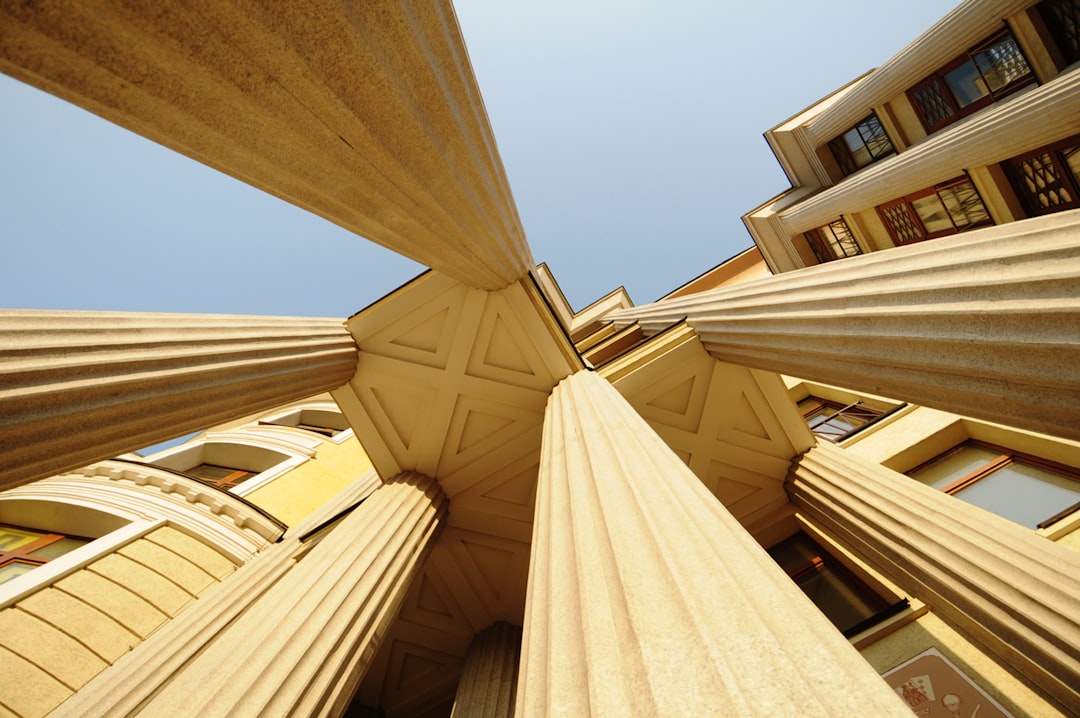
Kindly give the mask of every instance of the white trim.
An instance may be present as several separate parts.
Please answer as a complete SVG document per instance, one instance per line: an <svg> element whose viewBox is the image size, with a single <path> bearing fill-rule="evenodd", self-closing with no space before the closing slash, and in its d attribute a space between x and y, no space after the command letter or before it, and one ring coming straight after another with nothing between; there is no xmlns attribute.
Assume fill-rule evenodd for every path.
<svg viewBox="0 0 1080 718"><path fill-rule="evenodd" d="M257 474L229 490L229 492L243 497L264 486L307 461L307 457L293 457Z"/></svg>
<svg viewBox="0 0 1080 718"><path fill-rule="evenodd" d="M136 540L167 523L164 519L150 520L135 520L124 526L33 569L25 574L0 585L0 609L6 608L20 600L55 583L61 579Z"/></svg>

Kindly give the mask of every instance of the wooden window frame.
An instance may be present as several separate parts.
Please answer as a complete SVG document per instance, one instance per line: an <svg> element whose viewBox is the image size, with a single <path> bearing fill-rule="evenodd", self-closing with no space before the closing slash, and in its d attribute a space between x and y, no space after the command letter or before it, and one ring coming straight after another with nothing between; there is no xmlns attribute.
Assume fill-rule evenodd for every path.
<svg viewBox="0 0 1080 718"><path fill-rule="evenodd" d="M0 569L12 564L19 563L36 567L47 563L53 558L29 555L33 552L64 539L75 539L87 542L93 540L85 537L55 533L36 529L8 524L3 524L2 527L41 535L38 539L13 549L0 549Z"/></svg>
<svg viewBox="0 0 1080 718"><path fill-rule="evenodd" d="M201 482L213 485L226 490L230 489L257 475L258 472L203 462L181 472ZM217 479L203 477L194 472L197 470L204 467L227 470L232 472L225 476Z"/></svg>
<svg viewBox="0 0 1080 718"><path fill-rule="evenodd" d="M1005 28L995 33L948 63L907 90L906 94L919 119L927 133L932 133L950 125L1013 93L1038 81L1023 48L1009 29ZM991 90L987 84L987 93L980 98L962 107L946 79L947 75L970 61L975 70L984 81L986 77L975 58L980 53L985 51L1005 38L1010 38L1028 69L1028 73L995 90ZM939 96L951 110L952 114L934 122L916 95L933 85L937 85Z"/></svg>
<svg viewBox="0 0 1080 718"><path fill-rule="evenodd" d="M869 115L835 137L827 143L827 147L835 160L843 176L848 176L867 166L896 153L895 145L889 136L887 131L874 111ZM857 131L871 159L864 164L859 165L843 137L853 130ZM888 150L876 155L860 128L870 123L876 124L888 146Z"/></svg>
<svg viewBox="0 0 1080 718"><path fill-rule="evenodd" d="M808 231L803 235L819 264L849 257L863 254L862 250L843 217L822 226ZM843 242L837 237L832 227L838 224L842 224L847 235L856 250L854 254L837 255L831 250L832 245L824 235L825 230L830 232L838 245L843 246Z"/></svg>
<svg viewBox="0 0 1080 718"><path fill-rule="evenodd" d="M970 230L993 225L994 222L977 188L967 175L963 175L878 206L876 210L894 243L899 246L962 233ZM961 228L957 226L956 220L941 194L944 191L953 189L964 184L969 185L986 214L986 219L980 222L969 224ZM944 208L952 226L952 230L942 230L930 232L914 206L913 202L935 194ZM902 210L921 233L921 237L914 239L904 238L888 213L891 210Z"/></svg>
<svg viewBox="0 0 1080 718"><path fill-rule="evenodd" d="M836 443L851 436L876 422L890 412L867 405L860 401L845 405L841 403L815 396L811 394L800 402L812 399L816 402L810 408L802 410L802 418L808 422L813 414L824 409L834 412L816 425L810 426L812 432L818 437ZM818 429L838 417L842 419L852 419L863 423L841 433L819 432Z"/></svg>
<svg viewBox="0 0 1080 718"><path fill-rule="evenodd" d="M912 475L934 463L972 447L998 452L998 456L989 460L981 466L940 489L943 493L954 495L1003 468L1015 462L1026 464L1061 475L1080 483L1080 470L1061 464L995 444L974 439L969 439L931 458L908 471L907 475ZM1038 523L1036 528L1043 528L1067 516L1080 507L1079 502Z"/></svg>
<svg viewBox="0 0 1080 718"><path fill-rule="evenodd" d="M1080 207L1080 179L1069 167L1063 153L1069 149L1080 146L1080 134L1004 160L1001 164L1020 203L1029 217L1043 216ZM1020 167L1025 161L1048 156L1064 188L1072 193L1072 201L1048 207L1042 207L1037 200L1037 193L1033 195L1026 186L1026 180Z"/></svg>

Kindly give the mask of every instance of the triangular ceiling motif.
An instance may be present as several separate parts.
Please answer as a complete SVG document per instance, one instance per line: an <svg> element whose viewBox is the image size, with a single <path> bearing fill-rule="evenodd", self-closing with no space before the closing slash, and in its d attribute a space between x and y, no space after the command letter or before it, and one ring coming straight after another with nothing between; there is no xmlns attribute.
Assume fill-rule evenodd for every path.
<svg viewBox="0 0 1080 718"><path fill-rule="evenodd" d="M515 313L516 306L503 297L492 294L489 298L482 317L477 328L475 348L470 356L467 372L469 376L547 391L554 385L555 379L546 366L543 359L520 316Z"/></svg>
<svg viewBox="0 0 1080 718"><path fill-rule="evenodd" d="M720 392L709 401L715 401L724 408L719 429L715 437L721 441L773 456L790 459L796 452L783 430L773 410L748 368L718 362L721 370Z"/></svg>
<svg viewBox="0 0 1080 718"><path fill-rule="evenodd" d="M648 406L679 415L687 415L695 382L697 376L693 376L686 379L665 393L661 394L645 402Z"/></svg>
<svg viewBox="0 0 1080 718"><path fill-rule="evenodd" d="M450 313L450 308L446 307L391 340L389 343L408 348L432 354L436 354L440 345L442 345L444 334L448 326L448 320Z"/></svg>
<svg viewBox="0 0 1080 718"><path fill-rule="evenodd" d="M742 394L737 401L737 405L733 408L734 418L731 427L733 431L744 433L769 441L771 438L746 395Z"/></svg>
<svg viewBox="0 0 1080 718"><path fill-rule="evenodd" d="M366 410L376 423L384 437L398 444L398 453L409 454L413 442L436 399L436 390L413 385L406 388L396 387L370 386L366 388L372 401L365 401L361 398Z"/></svg>
<svg viewBox="0 0 1080 718"><path fill-rule="evenodd" d="M517 405L490 400L474 395L460 395L455 406L445 433L445 441L437 470L437 476L448 478L474 462L488 460L505 454L507 447L513 448L519 437L542 424L543 418L542 408L526 410ZM476 473L474 478L481 479L486 473Z"/></svg>
<svg viewBox="0 0 1080 718"><path fill-rule="evenodd" d="M360 319L368 333L360 336L354 335L362 351L400 360L438 368L446 367L451 348L459 337L466 303L467 287L450 285L423 303L416 304L395 296L391 305L404 312L384 326L377 327L369 320ZM428 288L426 284L445 282L445 278L435 277L417 287L420 298L428 293L419 290ZM389 307L375 307L377 314L388 314Z"/></svg>

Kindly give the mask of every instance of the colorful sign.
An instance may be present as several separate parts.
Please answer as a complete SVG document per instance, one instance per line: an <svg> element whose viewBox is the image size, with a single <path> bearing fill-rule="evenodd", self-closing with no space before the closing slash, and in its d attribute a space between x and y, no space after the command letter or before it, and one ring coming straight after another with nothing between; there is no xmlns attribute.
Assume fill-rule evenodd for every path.
<svg viewBox="0 0 1080 718"><path fill-rule="evenodd" d="M882 677L912 709L916 715L925 718L1015 718L935 648L931 648L885 673Z"/></svg>

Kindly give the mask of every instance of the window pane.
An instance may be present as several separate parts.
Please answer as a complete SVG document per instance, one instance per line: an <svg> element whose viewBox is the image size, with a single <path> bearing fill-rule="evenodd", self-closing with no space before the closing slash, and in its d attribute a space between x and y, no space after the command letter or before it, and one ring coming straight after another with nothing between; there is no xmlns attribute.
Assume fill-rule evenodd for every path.
<svg viewBox="0 0 1080 718"><path fill-rule="evenodd" d="M1062 155L1065 160L1074 181L1080 180L1080 145L1062 151Z"/></svg>
<svg viewBox="0 0 1080 718"><path fill-rule="evenodd" d="M37 566L18 562L12 562L0 568L0 584L18 577L36 568Z"/></svg>
<svg viewBox="0 0 1080 718"><path fill-rule="evenodd" d="M10 551L26 545L38 540L44 536L44 533L37 532L0 525L0 550L6 551Z"/></svg>
<svg viewBox="0 0 1080 718"><path fill-rule="evenodd" d="M829 236L826 237L834 254L837 258L859 255L861 252L854 238L851 234L845 222L841 221L829 223L826 229Z"/></svg>
<svg viewBox="0 0 1080 718"><path fill-rule="evenodd" d="M989 214L970 182L964 182L938 191L938 195L942 200L957 229L961 231L969 227L990 222Z"/></svg>
<svg viewBox="0 0 1080 718"><path fill-rule="evenodd" d="M954 494L970 503L1026 526L1034 528L1044 520L1080 501L1080 482L1051 471L1018 461L1013 462Z"/></svg>
<svg viewBox="0 0 1080 718"><path fill-rule="evenodd" d="M843 139L848 149L856 167L863 167L870 163L872 159L870 152L860 135L858 127L855 127L843 134Z"/></svg>
<svg viewBox="0 0 1080 718"><path fill-rule="evenodd" d="M985 82L972 61L968 61L945 75L945 80L961 108L966 106L980 99L989 93Z"/></svg>
<svg viewBox="0 0 1080 718"><path fill-rule="evenodd" d="M975 54L973 58L988 85L991 92L999 90L1012 82L1029 74L1030 70L1017 44L1011 36L1007 36L986 49Z"/></svg>
<svg viewBox="0 0 1080 718"><path fill-rule="evenodd" d="M237 469L206 464L201 464L191 468L186 472L201 479L214 480L219 480L227 478L238 471Z"/></svg>
<svg viewBox="0 0 1080 718"><path fill-rule="evenodd" d="M49 560L58 557L86 544L90 540L74 537L67 537L56 540L45 546L34 551L29 554L34 557Z"/></svg>
<svg viewBox="0 0 1080 718"><path fill-rule="evenodd" d="M1001 456L998 452L976 446L966 446L910 474L914 478L934 488L941 489L982 467Z"/></svg>
<svg viewBox="0 0 1080 718"><path fill-rule="evenodd" d="M894 149L877 116L871 116L856 126L873 159L879 159L893 152Z"/></svg>
<svg viewBox="0 0 1080 718"><path fill-rule="evenodd" d="M911 201L911 205L922 222L928 234L949 233L954 232L954 226L944 205L936 194L933 194Z"/></svg>

